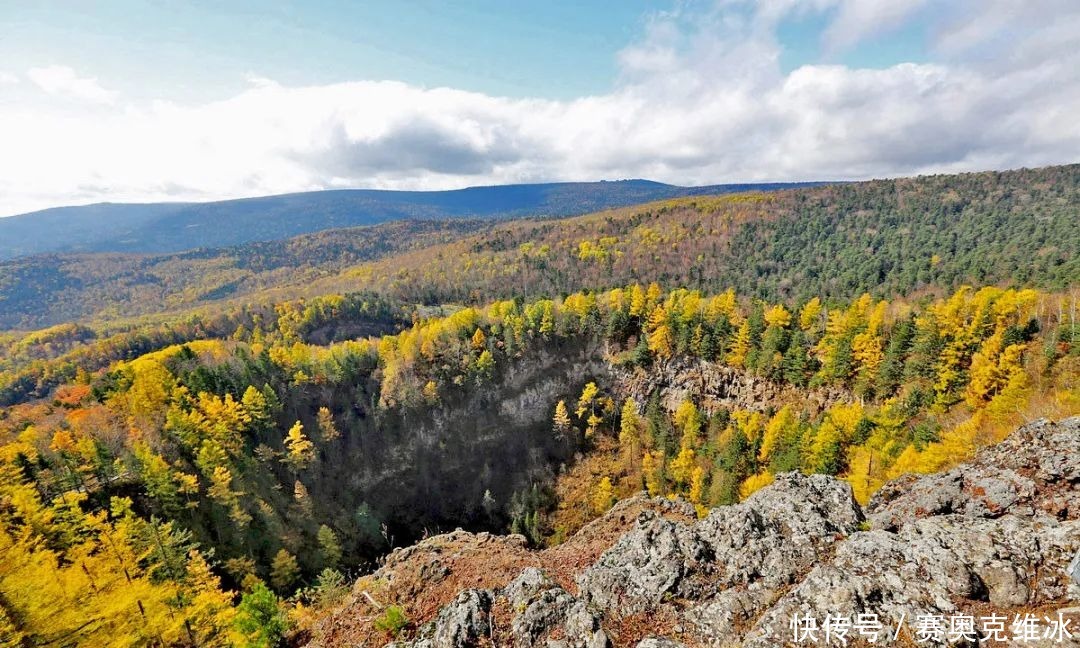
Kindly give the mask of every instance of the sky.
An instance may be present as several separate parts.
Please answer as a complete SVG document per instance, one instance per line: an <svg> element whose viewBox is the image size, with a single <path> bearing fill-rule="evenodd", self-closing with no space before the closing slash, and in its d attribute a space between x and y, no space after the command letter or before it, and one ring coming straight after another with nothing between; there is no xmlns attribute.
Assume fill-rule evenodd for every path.
<svg viewBox="0 0 1080 648"><path fill-rule="evenodd" d="M457 2L371 0L357 3L115 0L97 3L0 0L0 215L89 202L199 201L331 188L439 189L518 182L644 178L685 185L737 182L853 179L1080 162L1080 3L1073 0L674 0Z"/></svg>

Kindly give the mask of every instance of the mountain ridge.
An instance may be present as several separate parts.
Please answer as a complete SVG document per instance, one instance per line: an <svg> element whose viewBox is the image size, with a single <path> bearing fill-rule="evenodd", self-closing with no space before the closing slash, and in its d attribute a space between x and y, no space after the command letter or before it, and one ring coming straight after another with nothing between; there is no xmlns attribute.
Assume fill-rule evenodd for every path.
<svg viewBox="0 0 1080 648"><path fill-rule="evenodd" d="M1080 263L1080 224L1074 213L1080 202L1080 165L1024 171L948 175L840 184L781 191L678 197L558 219L407 219L367 226L326 230L285 239L153 255L118 252L36 255L0 262L0 329L35 329L74 319L82 323L143 315L164 305L174 311L252 298L258 290L283 289L292 297L351 291L362 285L410 304L479 303L491 298L552 296L585 288L600 289L641 281L713 290L739 285L763 299L848 299L866 291L878 296L1005 282L1056 288L1069 284Z"/></svg>
<svg viewBox="0 0 1080 648"><path fill-rule="evenodd" d="M685 196L815 186L824 183L746 183L685 187L638 179L610 181L495 185L440 191L403 191L368 189L336 189L206 202L126 203L97 203L80 206L64 206L0 218L0 260L51 252L122 252L169 253L204 247L215 248L251 242L281 239L328 229L377 224L391 220L480 218L501 219L531 216L566 216L655 200Z"/></svg>

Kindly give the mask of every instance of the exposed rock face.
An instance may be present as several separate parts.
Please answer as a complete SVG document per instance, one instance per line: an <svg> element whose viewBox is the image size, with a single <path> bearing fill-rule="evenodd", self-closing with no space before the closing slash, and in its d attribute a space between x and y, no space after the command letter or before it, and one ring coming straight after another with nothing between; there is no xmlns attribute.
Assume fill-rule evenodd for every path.
<svg viewBox="0 0 1080 648"><path fill-rule="evenodd" d="M527 648L556 645L568 648L605 648L610 645L607 635L600 627L600 620L593 612L536 568L527 568L503 592L515 614L512 622L511 633L516 646ZM559 632L563 639L547 641L554 632Z"/></svg>
<svg viewBox="0 0 1080 648"><path fill-rule="evenodd" d="M667 599L683 599L689 603L684 614L695 635L726 641L736 640L739 626L748 622L753 612L777 600L781 588L793 582L798 574L829 554L836 539L853 532L864 518L847 485L827 477L791 473L780 475L771 487L756 493L741 504L715 509L705 519L691 526L644 514L638 519L638 525L577 579L583 599L603 610L618 610L621 615L650 611Z"/></svg>
<svg viewBox="0 0 1080 648"><path fill-rule="evenodd" d="M490 613L493 599L491 593L485 590L465 590L459 594L455 600L440 611L436 619L421 630L420 639L413 644L417 648L468 648L481 645L491 634Z"/></svg>
<svg viewBox="0 0 1080 648"><path fill-rule="evenodd" d="M870 614L881 626L877 645L966 645L944 635L915 643L915 620L925 615L1002 615L1012 622L1014 615L1031 611L1054 618L1059 612L1072 619L1072 639L1024 645L1080 646L1080 417L1055 424L1043 421L1021 428L1004 443L981 451L974 460L944 474L902 478L886 486L863 514L846 483L829 477L786 473L739 505L717 508L700 521L666 515L664 507L641 508L630 529L575 575L576 591L564 580L557 583L541 567L526 567L500 589L464 591L443 608L408 647L453 648L484 645L557 648L744 646L759 648L810 644L794 640L791 620L811 616L820 623L830 616L854 619ZM898 626L904 628L896 642L891 635Z"/></svg>
<svg viewBox="0 0 1080 648"><path fill-rule="evenodd" d="M925 476L908 475L885 485L868 504L868 516L875 528L894 530L904 523L921 517L954 514L970 517L994 518L1009 514L1026 516L1047 515L1060 519L1077 519L1080 515L1080 432L1080 419L1073 418L1056 425L1046 421L1035 422L1019 429L999 444L982 450L974 460L945 473Z"/></svg>
<svg viewBox="0 0 1080 648"><path fill-rule="evenodd" d="M691 396L700 401L707 412L721 407L754 410L763 410L768 407L777 407L793 402L805 404L811 412L820 412L834 403L851 400L851 394L836 388L802 389L785 384L774 383L723 364L683 358L663 363L658 363L647 371L640 369L614 369L621 396L632 396L640 403L646 402L653 391L659 389L662 405L669 410L675 410L681 402Z"/></svg>

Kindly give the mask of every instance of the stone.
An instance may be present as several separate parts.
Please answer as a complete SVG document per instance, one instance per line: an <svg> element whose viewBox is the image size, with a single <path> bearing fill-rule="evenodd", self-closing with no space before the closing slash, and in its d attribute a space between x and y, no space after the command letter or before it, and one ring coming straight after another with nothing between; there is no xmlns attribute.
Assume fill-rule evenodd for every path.
<svg viewBox="0 0 1080 648"><path fill-rule="evenodd" d="M637 643L636 648L686 648L685 644L673 640L661 638L646 638Z"/></svg>
<svg viewBox="0 0 1080 648"><path fill-rule="evenodd" d="M1020 428L1000 445L980 450L972 460L941 474L904 476L885 485L863 513L847 483L828 476L785 473L738 505L717 508L693 523L684 502L646 510L622 536L576 577L579 592L575 597L537 568L526 568L498 593L512 608L511 634L516 648L611 648L606 628L630 615L665 619L680 637L693 637L695 644L755 648L797 645L789 629L792 618L809 615L821 622L829 615L873 614L888 629L903 621L909 632L919 615L1011 613L1025 610L1076 611L1080 602L1080 417L1053 423L1043 420ZM441 610L413 644L398 644L396 648L458 648L489 644L492 592L468 589ZM681 648L684 644L654 635L636 642L636 648ZM626 515L625 501L606 515ZM656 511L673 513L673 520Z"/></svg>
<svg viewBox="0 0 1080 648"><path fill-rule="evenodd" d="M493 599L491 592L484 590L469 589L459 593L455 600L441 609L436 619L422 630L420 639L413 644L413 648L477 648L483 645L489 645L491 632L490 615Z"/></svg>

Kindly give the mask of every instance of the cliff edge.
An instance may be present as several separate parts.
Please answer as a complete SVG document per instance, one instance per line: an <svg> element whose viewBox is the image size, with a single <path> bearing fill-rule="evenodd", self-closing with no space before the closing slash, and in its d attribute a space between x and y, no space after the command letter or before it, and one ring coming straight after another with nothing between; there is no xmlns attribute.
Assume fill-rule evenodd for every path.
<svg viewBox="0 0 1080 648"><path fill-rule="evenodd" d="M1080 646L1080 420L1079 416L1056 423L1042 420L1020 428L1001 444L981 450L974 459L942 474L905 476L886 485L863 510L845 482L827 476L787 473L740 504L716 508L699 521L688 504L639 496L622 502L562 545L541 551L528 550L522 537L457 532L434 537L390 555L379 572L359 580L348 603L314 627L309 646L393 646L397 648L462 648L476 646L567 648L826 645L825 628L831 618L831 643L842 630L849 645L1009 645L1022 635L1024 618L1033 614L1041 636L1016 645ZM392 602L405 610L412 625L395 639L375 629L374 622ZM985 622L1005 618L1001 642L986 641ZM955 620L971 619L975 629L965 637Z"/></svg>

